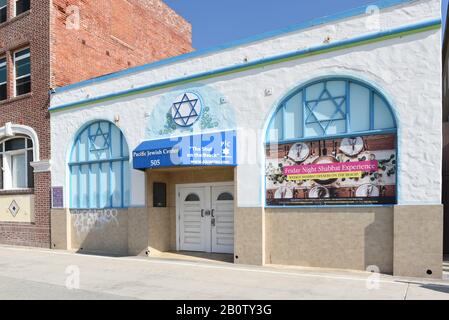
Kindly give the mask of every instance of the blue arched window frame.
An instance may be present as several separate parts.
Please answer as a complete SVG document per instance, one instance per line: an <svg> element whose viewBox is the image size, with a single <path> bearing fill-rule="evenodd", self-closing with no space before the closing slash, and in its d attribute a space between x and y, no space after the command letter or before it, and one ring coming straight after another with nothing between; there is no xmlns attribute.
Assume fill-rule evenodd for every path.
<svg viewBox="0 0 449 320"><path fill-rule="evenodd" d="M351 79L343 77L334 77L317 80L300 87L283 99L271 117L267 130L265 143L284 143L317 140L357 135L373 135L380 134L397 133L397 123L394 113L390 104L383 94L373 87L359 80ZM309 125L320 122L310 114L310 109L314 107L307 102L319 102L320 99L307 99L308 89L321 84L327 85L336 82L345 83L345 94L332 97L336 99L336 103L344 101L344 105L343 114L337 113L338 117L333 120L323 120L322 123L331 122L344 121L345 125L344 132L329 133L324 131L320 134L314 135L306 135L305 128ZM365 89L369 94L369 113L369 126L364 130L354 130L353 121L360 121L360 118L354 120L351 111L355 106L351 105L351 85L358 86ZM299 96L301 100L297 105L298 109L302 114L302 122L299 134L291 137L286 134L287 108L289 102L294 98ZM376 113L376 101L381 103L387 112L392 125L390 126L379 123L376 125L375 117ZM282 122L280 126L282 130L279 130L277 139L272 139L269 134L279 114L283 114L280 118ZM329 101L328 97L323 97ZM326 126L320 126L321 129Z"/></svg>
<svg viewBox="0 0 449 320"><path fill-rule="evenodd" d="M399 160L398 147L398 130L396 117L391 104L385 96L378 90L374 87L363 81L346 77L327 77L312 81L297 88L284 98L275 110L270 117L266 131L265 144L267 146L274 143L281 144L310 141L317 141L325 139L334 139L357 136L392 134L396 134L396 156ZM307 102L319 102L321 96L325 90L327 84L337 82L344 83L345 89L342 95L331 96L334 98L339 98L344 100L344 110L343 114L338 114L341 101L335 101L337 110L332 114L337 114L338 118L332 119L318 119L310 115L312 112L310 105L306 105ZM353 105L351 97L352 92L351 85L357 86L364 89L368 92L367 112L363 118L351 116L351 111L358 107ZM300 128L295 128L299 134L291 137L286 134L285 124L288 119L287 111L288 105L295 97L299 97L296 105L301 118L299 122L301 122ZM337 121L344 121L345 130L342 132L328 133L326 129L328 122L335 122ZM307 135L305 129L307 125L319 122L319 120L325 124L324 126L320 125L321 134L317 134ZM307 92L310 87L323 84L323 90L318 97L318 99L308 99ZM385 124L381 121L376 121L377 106L381 104L379 108L384 110L384 115L388 115L388 120ZM366 130L354 130L355 126L351 125L356 121L365 120L369 119ZM275 126L277 120L280 124L277 137L272 138L271 133ZM400 192L396 190L396 204ZM398 175L396 175L396 186L398 186ZM314 206L298 206L310 208ZM325 100L330 100L327 96ZM361 205L353 205L357 207Z"/></svg>
<svg viewBox="0 0 449 320"><path fill-rule="evenodd" d="M129 206L130 198L130 161L128 144L121 130L114 124L108 121L96 121L90 123L80 130L75 139L71 150L68 166L70 178L69 186L70 192L70 209L96 209L125 208Z"/></svg>

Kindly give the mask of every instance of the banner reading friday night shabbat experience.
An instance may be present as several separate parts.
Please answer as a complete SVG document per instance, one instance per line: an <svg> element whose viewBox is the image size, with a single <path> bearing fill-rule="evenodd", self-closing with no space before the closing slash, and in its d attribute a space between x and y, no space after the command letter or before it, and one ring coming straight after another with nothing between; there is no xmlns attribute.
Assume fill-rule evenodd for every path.
<svg viewBox="0 0 449 320"><path fill-rule="evenodd" d="M344 205L357 205L396 204L396 171L397 167L396 142L396 135L391 135L377 135L284 144L270 144L266 146L266 197L268 206Z"/></svg>

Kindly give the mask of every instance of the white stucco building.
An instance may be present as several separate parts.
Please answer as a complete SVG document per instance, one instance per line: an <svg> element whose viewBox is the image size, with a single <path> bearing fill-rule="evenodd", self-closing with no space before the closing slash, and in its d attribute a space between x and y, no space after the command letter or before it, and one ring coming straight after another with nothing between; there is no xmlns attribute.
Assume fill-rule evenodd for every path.
<svg viewBox="0 0 449 320"><path fill-rule="evenodd" d="M375 265L383 273L413 276L442 277L441 148L442 144L441 13L440 0L386 0L376 4L209 50L204 50L60 88L52 94L51 105L53 210L52 215L52 240L55 248L127 254L155 254L166 251L201 251L233 254L236 264L279 264L364 270Z"/></svg>

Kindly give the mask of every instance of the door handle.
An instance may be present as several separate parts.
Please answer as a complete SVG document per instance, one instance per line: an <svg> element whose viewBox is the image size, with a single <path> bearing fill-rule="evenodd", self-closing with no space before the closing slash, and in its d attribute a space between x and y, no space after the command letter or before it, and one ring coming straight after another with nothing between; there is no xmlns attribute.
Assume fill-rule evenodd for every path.
<svg viewBox="0 0 449 320"><path fill-rule="evenodd" d="M211 215L211 211L209 210L202 209L201 212L201 217L204 218L205 216L209 216Z"/></svg>
<svg viewBox="0 0 449 320"><path fill-rule="evenodd" d="M214 218L215 218L214 212L215 214L215 209L212 209L211 212L211 217Z"/></svg>

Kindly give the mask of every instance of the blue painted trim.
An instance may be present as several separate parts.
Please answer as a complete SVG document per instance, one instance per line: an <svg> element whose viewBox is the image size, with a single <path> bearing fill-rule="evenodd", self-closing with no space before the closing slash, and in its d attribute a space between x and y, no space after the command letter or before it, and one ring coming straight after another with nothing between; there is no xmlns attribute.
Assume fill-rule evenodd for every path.
<svg viewBox="0 0 449 320"><path fill-rule="evenodd" d="M204 78L217 76L228 73L237 72L241 69L254 68L258 66L288 59L300 58L302 56L309 55L320 52L337 48L355 44L397 34L434 26L442 24L440 18L431 20L386 31L366 35L336 42L330 44L315 46L310 48L262 59L247 63L217 69L179 78L141 87L101 96L52 107L48 110L53 111L61 110L83 104L92 104L105 99L117 99L124 95L135 94L168 86L174 86L178 83L198 80Z"/></svg>
<svg viewBox="0 0 449 320"><path fill-rule="evenodd" d="M281 126L282 128L281 133L282 141L286 136L286 131L285 127L286 119L286 106L284 103L281 108L282 108Z"/></svg>
<svg viewBox="0 0 449 320"><path fill-rule="evenodd" d="M309 142L325 140L339 139L347 137L361 136L360 137L371 135L378 135L393 134L397 133L397 129L386 129L384 130L377 130L358 132L339 134L327 136L310 137L306 138L291 139L276 141L269 141L265 142L265 145L273 144L277 143L278 144L286 144L298 142Z"/></svg>
<svg viewBox="0 0 449 320"><path fill-rule="evenodd" d="M82 208L70 207L69 210L87 211L96 210L123 210L135 208L147 208L145 207L141 207L137 206L135 207L102 207L86 208ZM72 213L71 211L71 214L83 214L83 212Z"/></svg>
<svg viewBox="0 0 449 320"><path fill-rule="evenodd" d="M87 208L82 208L70 207L68 208L69 210L80 211L102 210L118 210L137 209L145 209L148 207L144 206L127 206L123 207L105 207ZM79 214L83 214L83 212L72 212L70 213L74 215Z"/></svg>
<svg viewBox="0 0 449 320"><path fill-rule="evenodd" d="M346 107L346 133L352 132L351 131L351 102L350 104L351 97L350 92L351 94L350 85L350 80L346 80L345 83L346 95L345 99Z"/></svg>
<svg viewBox="0 0 449 320"><path fill-rule="evenodd" d="M81 204L81 184L80 186L81 182L80 173L81 167L78 167L77 170L77 176L76 174L77 182L77 188L78 196L76 200L77 206L80 206Z"/></svg>
<svg viewBox="0 0 449 320"><path fill-rule="evenodd" d="M121 185L120 189L121 195L121 207L124 207L125 203L124 202L124 161L121 161L120 164L120 171L121 179L120 181ZM123 156L123 134L120 130L120 154L122 158Z"/></svg>
<svg viewBox="0 0 449 320"><path fill-rule="evenodd" d="M91 189L93 189L91 185L91 174L92 164L90 164L88 165L87 178L87 198L88 196L87 203L90 208L92 206L91 202L93 190Z"/></svg>
<svg viewBox="0 0 449 320"><path fill-rule="evenodd" d="M365 5L331 15L311 20L284 28L264 33L239 40L193 52L170 58L151 63L117 72L58 88L54 89L54 93L59 93L108 80L115 79L127 75L160 67L209 54L264 40L286 34L294 32L341 20L360 15L366 14L366 9L369 5ZM384 9L415 1L416 0L383 0L371 3L380 9Z"/></svg>
<svg viewBox="0 0 449 320"><path fill-rule="evenodd" d="M71 190L72 186L72 169L71 167L67 168L69 169L69 190ZM72 207L73 205L72 196L73 195L69 194L69 200L68 198L69 207Z"/></svg>
<svg viewBox="0 0 449 320"><path fill-rule="evenodd" d="M304 137L306 128L305 127L305 122L307 113L306 108L306 101L307 91L307 87L303 87L302 92L301 90L294 94L299 94L301 91L302 97L302 118L301 133L301 137ZM292 93L291 97L295 96ZM289 98L284 101L287 101L291 98ZM267 138L266 142L268 140Z"/></svg>
<svg viewBox="0 0 449 320"><path fill-rule="evenodd" d="M109 126L108 125L109 135L109 148L110 155L112 158L113 151L112 146L113 148L112 143L112 123L110 122L108 122ZM101 126L101 123L100 124Z"/></svg>
<svg viewBox="0 0 449 320"><path fill-rule="evenodd" d="M125 161L129 161L129 156L125 156L127 157L113 158L100 160L96 160L77 162L74 163L72 162L67 165L72 166L77 166L94 164L101 163L114 162Z"/></svg>
<svg viewBox="0 0 449 320"><path fill-rule="evenodd" d="M108 203L109 203L111 208L114 207L113 202L113 185L112 187L113 179L112 180L113 172L113 167L112 162L109 162L109 172L108 177L109 187L108 192L109 190L109 196Z"/></svg>
<svg viewBox="0 0 449 320"><path fill-rule="evenodd" d="M76 168L78 172L76 176L78 183L77 188L78 196L75 200L70 190L69 193L69 201L70 207L78 209L82 204L92 209L98 208L101 205L102 193L106 195L106 205L110 208L118 209L123 208L126 204L124 200L124 176L125 174L124 163L130 161L129 152L124 157L125 147L128 148L124 134L119 128L109 121L105 120L96 120L83 125L76 135L75 141L71 149L68 166L70 176L69 179L69 191L72 187L72 179L75 178L73 171ZM112 133L113 129L119 132L118 145L120 156L116 158L102 159L91 160L89 143L90 143L89 133L91 133L91 128L96 125L100 126L103 124L109 125L109 138L108 151L110 158L112 155ZM121 183L116 186L115 190L121 193L121 201L120 206L114 206L112 182L113 184L112 175L114 171L113 163L120 163L120 172L117 171L116 174L120 174L121 179ZM82 200L81 195L84 195L84 188L81 188L80 177L81 168L87 167L86 195L87 197L85 204ZM88 161L80 161L80 152L81 135L87 133L86 146L87 155L85 157ZM105 171L107 178L107 186L103 186L100 175L105 164L105 170L109 170L109 172ZM97 181L97 194L95 197L95 189L92 187L95 176ZM92 172L93 165L98 165L97 176ZM76 152L77 157L73 163L73 152ZM107 190L101 190L103 187Z"/></svg>
<svg viewBox="0 0 449 320"><path fill-rule="evenodd" d="M370 99L369 103L370 113L370 130L374 130L375 126L375 118L374 120L375 114L375 106L374 99L375 95L373 91L371 89L370 91L370 95L369 99Z"/></svg>
<svg viewBox="0 0 449 320"><path fill-rule="evenodd" d="M100 191L102 190L101 181L102 163L100 163L98 164L97 175L97 191L98 189L97 196L97 205L100 206L101 204L101 193Z"/></svg>

